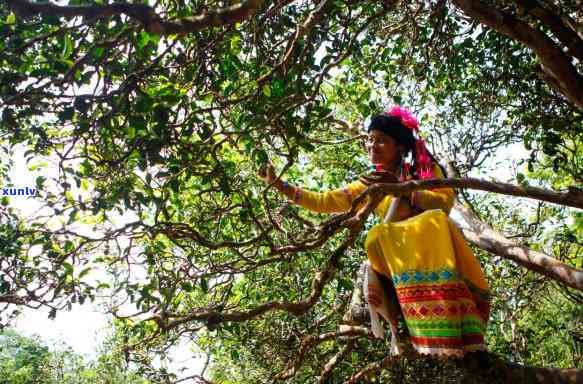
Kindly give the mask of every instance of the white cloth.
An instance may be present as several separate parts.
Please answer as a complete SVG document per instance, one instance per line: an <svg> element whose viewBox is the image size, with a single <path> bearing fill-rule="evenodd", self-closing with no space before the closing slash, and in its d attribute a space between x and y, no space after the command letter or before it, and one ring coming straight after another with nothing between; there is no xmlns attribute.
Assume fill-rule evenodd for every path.
<svg viewBox="0 0 583 384"><path fill-rule="evenodd" d="M396 319L392 319L389 310L388 311L389 300L382 286L381 281L369 262L367 262L364 277L364 294L368 307L371 320L371 329L375 338L384 339L384 329L380 321L379 315L381 316L389 323L391 332L391 344L390 351L391 355L397 355L401 353L401 349L398 342L397 337ZM370 288L374 288L376 294L380 300L380 305L376 306L370 303L369 297L372 294Z"/></svg>

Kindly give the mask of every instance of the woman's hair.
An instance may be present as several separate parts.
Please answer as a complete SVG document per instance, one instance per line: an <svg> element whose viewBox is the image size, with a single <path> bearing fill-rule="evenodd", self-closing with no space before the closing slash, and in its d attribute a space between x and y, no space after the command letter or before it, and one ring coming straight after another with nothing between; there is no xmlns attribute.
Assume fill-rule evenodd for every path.
<svg viewBox="0 0 583 384"><path fill-rule="evenodd" d="M372 117L368 130L369 134L372 130L377 130L393 138L397 143L405 147L405 155L410 152L412 152L413 164L409 166L402 162L402 174L404 175L408 174L417 179L421 178L421 177L418 171L419 168L417 152L417 142L412 129L404 125L401 117L384 114ZM447 176L446 171L429 151L425 150L431 161L439 166L445 178Z"/></svg>
<svg viewBox="0 0 583 384"><path fill-rule="evenodd" d="M415 149L415 139L412 130L404 126L399 117L383 115L377 115L372 118L368 130L369 134L373 130L377 130L386 134L393 138L398 144L405 146L407 152Z"/></svg>

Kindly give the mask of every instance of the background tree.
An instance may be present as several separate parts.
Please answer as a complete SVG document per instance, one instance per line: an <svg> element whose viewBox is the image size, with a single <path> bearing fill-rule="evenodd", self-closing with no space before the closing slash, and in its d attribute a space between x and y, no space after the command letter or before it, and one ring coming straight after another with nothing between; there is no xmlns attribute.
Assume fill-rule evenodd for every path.
<svg viewBox="0 0 583 384"><path fill-rule="evenodd" d="M96 361L89 361L85 358L75 353L65 345L55 345L49 348L46 343L37 336L27 337L20 335L13 330L7 329L0 334L0 383L13 384L81 384L104 383L119 384L123 383L138 384L145 384L149 382L125 367L123 361L112 353L114 350L100 354ZM115 339L112 338L105 343L115 346Z"/></svg>
<svg viewBox="0 0 583 384"><path fill-rule="evenodd" d="M10 156L22 154L36 172L38 212L26 218L10 205L15 199L3 195L0 230L4 254L0 290L3 322L9 322L22 306L52 308L51 314L105 294L129 358L153 374L152 360L180 340L191 340L211 356L211 374L218 381L253 382L283 379L294 381L357 381L370 376L401 378L412 382L450 373L453 381L469 367L418 359L413 361L386 358L386 342L372 340L364 327L340 334L337 327L348 305L362 255L363 232L346 230L352 213L327 219L289 206L256 178L257 169L270 159L289 181L320 189L337 187L367 170L359 135L367 117L382 110L385 103L402 103L417 111L434 152L454 165L461 176L487 174L488 167L509 169L509 163L495 164L497 151L521 142L530 152L507 181L521 184L520 193L541 196L527 185L557 189L544 194L569 207L581 208L582 150L581 10L575 2L432 1L428 2L251 1L240 3L160 0L154 4L71 1L66 5L7 0L0 7L0 83L2 186L9 186ZM581 366L581 343L581 211L546 203L536 204L461 190L467 219L494 224L494 231L481 231L473 241L489 251L481 253L495 299L488 339L492 350L515 362L563 368ZM532 251L541 257L525 260L519 256ZM536 271L521 270L506 257ZM367 229L366 214L356 222Z"/></svg>

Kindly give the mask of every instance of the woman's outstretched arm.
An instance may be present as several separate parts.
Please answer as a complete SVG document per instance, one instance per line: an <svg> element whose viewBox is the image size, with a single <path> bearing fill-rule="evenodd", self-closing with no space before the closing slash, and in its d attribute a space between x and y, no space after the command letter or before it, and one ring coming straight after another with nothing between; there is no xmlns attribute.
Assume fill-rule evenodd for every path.
<svg viewBox="0 0 583 384"><path fill-rule="evenodd" d="M358 181L349 184L342 188L324 192L315 192L291 185L284 181L280 180L275 180L275 173L272 166L268 166L258 174L268 183L272 183L276 189L294 203L312 211L322 213L327 213L344 212L350 210L353 199L367 187Z"/></svg>

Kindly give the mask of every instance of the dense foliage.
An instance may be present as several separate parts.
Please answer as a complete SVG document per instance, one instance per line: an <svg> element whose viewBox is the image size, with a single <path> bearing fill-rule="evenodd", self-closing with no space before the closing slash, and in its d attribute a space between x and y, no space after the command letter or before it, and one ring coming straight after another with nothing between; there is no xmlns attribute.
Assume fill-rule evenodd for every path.
<svg viewBox="0 0 583 384"><path fill-rule="evenodd" d="M154 10L161 19L180 23L185 33L165 32L165 24L143 15L143 7L101 13L110 1L69 0L68 5L94 6L92 13L70 17L55 8L36 9L21 0L10 0L0 4L0 186L9 188L13 156L23 156L36 178L29 184L39 192L24 202L39 208L27 216L14 207L25 198L3 196L0 208L0 298L2 322L9 322L22 306L52 308L52 313L92 300L105 300L130 359L155 378L154 359L182 339L211 355L210 376L218 382L268 382L298 362L289 379L296 382L313 382L333 355L340 353L329 380L339 383L386 356L387 343L360 336L332 336L298 353L305 337L335 332L352 293L355 273L364 257L362 249L363 231L352 240L336 221L292 207L255 177L259 168L270 160L288 181L319 190L339 187L367 170L360 134L367 118L392 103L403 104L418 113L427 139L440 159L451 161L462 175L496 175L497 169L511 170L504 181L563 189L580 185L583 178L583 114L575 87L583 88L580 30L583 20L582 11L574 1L532 2L487 1L481 4L543 35L563 53L564 71L580 81L565 82L539 49L500 26L493 26L467 10L467 1L370 2L321 0L242 3L257 8L254 14L204 25L188 29L188 17L230 4L220 1L157 0ZM513 361L535 365L582 368L581 293L479 250L495 297L488 338L491 349ZM460 195L482 219L519 242L577 268L582 268L583 216L579 210L463 191ZM421 383L443 374L455 381L459 371L448 364L422 360L398 362L375 374ZM516 171L509 162L496 162L496 154L520 144L527 148L528 155L516 157Z"/></svg>

